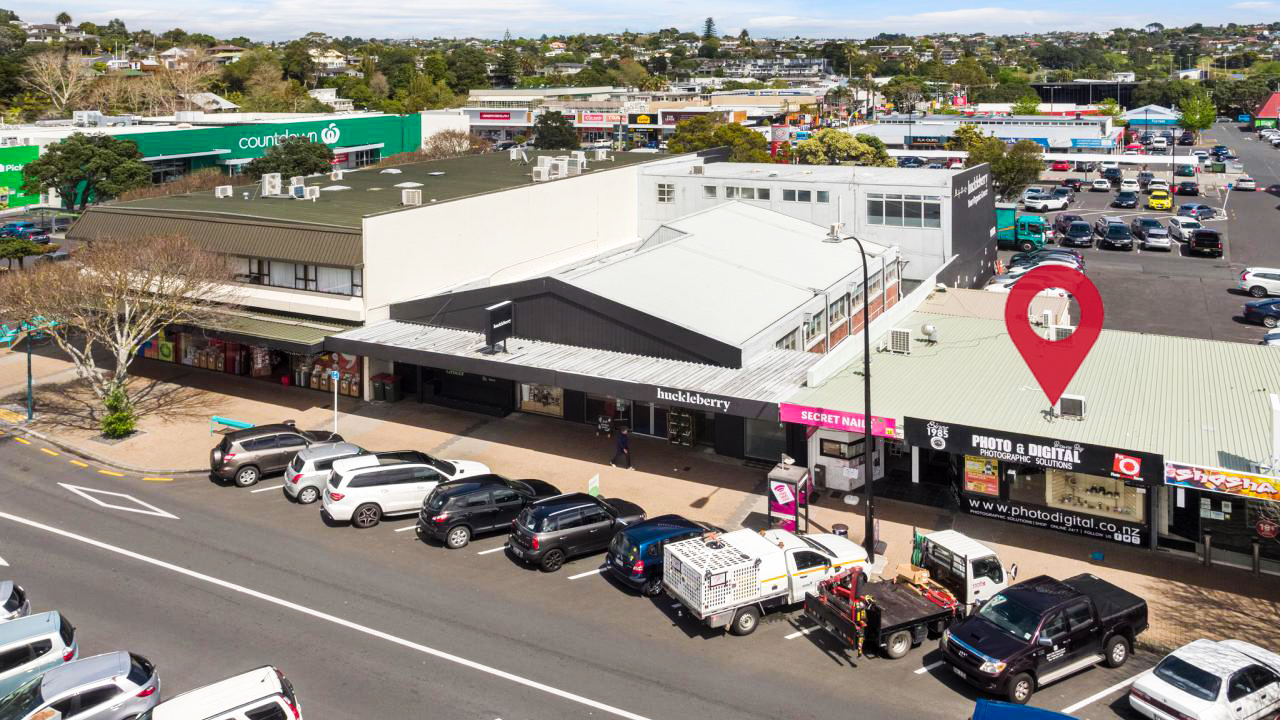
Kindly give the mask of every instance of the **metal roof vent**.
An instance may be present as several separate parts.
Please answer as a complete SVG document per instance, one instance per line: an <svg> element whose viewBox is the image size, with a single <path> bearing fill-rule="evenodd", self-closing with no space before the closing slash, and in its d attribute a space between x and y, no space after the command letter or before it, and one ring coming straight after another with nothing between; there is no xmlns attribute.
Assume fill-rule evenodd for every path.
<svg viewBox="0 0 1280 720"><path fill-rule="evenodd" d="M938 340L938 333L937 328L933 324L927 323L921 327L922 334L928 343L935 344Z"/></svg>
<svg viewBox="0 0 1280 720"><path fill-rule="evenodd" d="M1082 396L1063 394L1055 405L1056 414L1061 417L1069 418L1082 419L1085 417L1086 409L1086 398Z"/></svg>
<svg viewBox="0 0 1280 720"><path fill-rule="evenodd" d="M690 175L704 175L704 166L700 165L694 165L690 167Z"/></svg>
<svg viewBox="0 0 1280 720"><path fill-rule="evenodd" d="M892 353L899 354L909 355L911 351L911 330L903 328L894 328L889 331L888 351Z"/></svg>
<svg viewBox="0 0 1280 720"><path fill-rule="evenodd" d="M380 171L380 174L401 174L402 172L400 169L390 168L388 169L384 169Z"/></svg>

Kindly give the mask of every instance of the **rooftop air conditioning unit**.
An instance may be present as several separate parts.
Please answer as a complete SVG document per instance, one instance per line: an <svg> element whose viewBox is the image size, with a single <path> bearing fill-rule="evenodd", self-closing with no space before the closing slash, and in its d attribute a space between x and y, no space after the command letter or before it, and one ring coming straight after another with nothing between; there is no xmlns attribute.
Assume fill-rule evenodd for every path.
<svg viewBox="0 0 1280 720"><path fill-rule="evenodd" d="M1065 325L1049 324L1046 339L1050 340L1055 342L1065 340L1071 336L1074 330L1073 326Z"/></svg>
<svg viewBox="0 0 1280 720"><path fill-rule="evenodd" d="M509 160L516 161L521 159L521 149L519 148L513 147L508 150Z"/></svg>
<svg viewBox="0 0 1280 720"><path fill-rule="evenodd" d="M282 191L281 173L267 173L261 176L260 185L261 195L268 196L280 195Z"/></svg>
<svg viewBox="0 0 1280 720"><path fill-rule="evenodd" d="M560 177L566 177L569 173L569 164L567 156L566 158L556 158L552 164L555 176Z"/></svg>
<svg viewBox="0 0 1280 720"><path fill-rule="evenodd" d="M570 158L576 159L585 164L586 160L586 155L585 151L579 150L575 150L571 152Z"/></svg>
<svg viewBox="0 0 1280 720"><path fill-rule="evenodd" d="M421 189L402 189L401 204L407 206L417 206L422 204L422 193Z"/></svg>
<svg viewBox="0 0 1280 720"><path fill-rule="evenodd" d="M608 149L597 149L593 151L592 159L596 161L603 161L608 159Z"/></svg>
<svg viewBox="0 0 1280 720"><path fill-rule="evenodd" d="M331 181L339 181L343 179L343 170L334 170L327 175Z"/></svg>
<svg viewBox="0 0 1280 720"><path fill-rule="evenodd" d="M889 352L897 354L910 354L911 350L911 333L910 329L895 328L889 331L889 335L888 348Z"/></svg>
<svg viewBox="0 0 1280 720"><path fill-rule="evenodd" d="M1086 400L1084 396L1070 395L1063 394L1055 406L1056 413L1062 417L1081 419L1085 418L1086 408Z"/></svg>
<svg viewBox="0 0 1280 720"><path fill-rule="evenodd" d="M541 167L546 168L551 166L554 160L553 156L546 155L542 155L537 157L536 163L536 167Z"/></svg>
<svg viewBox="0 0 1280 720"><path fill-rule="evenodd" d="M292 176L290 179L290 187L305 185L305 176Z"/></svg>
<svg viewBox="0 0 1280 720"><path fill-rule="evenodd" d="M223 185L214 187L214 194L215 198L219 198L232 197L234 193L233 186L229 185Z"/></svg>
<svg viewBox="0 0 1280 720"><path fill-rule="evenodd" d="M704 165L694 165L690 167L690 175L704 175Z"/></svg>
<svg viewBox="0 0 1280 720"><path fill-rule="evenodd" d="M1053 321L1053 314L1051 310L1045 309L1042 313L1041 320L1040 324L1045 327L1048 327L1054 324Z"/></svg>
<svg viewBox="0 0 1280 720"><path fill-rule="evenodd" d="M551 179L550 168L545 166L536 166L531 169L531 173L533 182L544 182Z"/></svg>
<svg viewBox="0 0 1280 720"><path fill-rule="evenodd" d="M317 185L313 185L309 186L305 186L302 199L307 200L316 201L320 196L321 188Z"/></svg>

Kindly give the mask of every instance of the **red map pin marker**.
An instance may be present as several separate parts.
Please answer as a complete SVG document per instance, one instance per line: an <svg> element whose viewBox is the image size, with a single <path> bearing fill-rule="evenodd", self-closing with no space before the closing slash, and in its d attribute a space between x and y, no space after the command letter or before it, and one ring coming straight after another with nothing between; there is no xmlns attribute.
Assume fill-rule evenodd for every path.
<svg viewBox="0 0 1280 720"><path fill-rule="evenodd" d="M1008 297L1005 308L1005 323L1011 339L1051 403L1056 404L1099 336L1104 318L1103 304L1098 290L1084 274L1068 267L1048 266L1031 270L1016 282ZM1038 293L1049 288L1061 288L1075 297L1082 317L1070 337L1060 341L1047 340L1031 328L1028 311L1029 305Z"/></svg>

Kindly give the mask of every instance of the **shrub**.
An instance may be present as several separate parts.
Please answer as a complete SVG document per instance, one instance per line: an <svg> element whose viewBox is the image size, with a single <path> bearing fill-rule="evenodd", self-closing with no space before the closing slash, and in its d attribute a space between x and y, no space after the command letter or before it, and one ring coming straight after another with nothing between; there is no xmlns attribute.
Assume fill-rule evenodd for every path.
<svg viewBox="0 0 1280 720"><path fill-rule="evenodd" d="M123 438L136 431L136 416L129 400L123 389L117 387L111 391L103 402L106 412L99 423L103 436L113 439Z"/></svg>

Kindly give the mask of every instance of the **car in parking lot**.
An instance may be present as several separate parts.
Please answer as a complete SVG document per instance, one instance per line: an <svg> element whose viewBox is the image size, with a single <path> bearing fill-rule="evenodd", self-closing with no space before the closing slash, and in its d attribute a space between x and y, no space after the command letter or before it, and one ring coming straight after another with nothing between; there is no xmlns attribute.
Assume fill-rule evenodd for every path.
<svg viewBox="0 0 1280 720"><path fill-rule="evenodd" d="M142 656L122 651L117 651L65 663L26 683L0 701L0 717L11 720L131 720L154 707L160 700L160 681L154 665Z"/></svg>
<svg viewBox="0 0 1280 720"><path fill-rule="evenodd" d="M1173 248L1173 242L1169 235L1167 228L1162 225L1147 229L1142 236L1139 244L1141 249L1149 249L1160 250L1171 252Z"/></svg>
<svg viewBox="0 0 1280 720"><path fill-rule="evenodd" d="M1069 188L1074 192L1078 192L1082 190L1086 184L1086 180L1076 177L1072 177L1070 178L1065 178L1061 181L1060 186Z"/></svg>
<svg viewBox="0 0 1280 720"><path fill-rule="evenodd" d="M1169 192L1169 182L1161 178L1153 178L1147 185L1146 189L1148 193L1153 193L1157 191Z"/></svg>
<svg viewBox="0 0 1280 720"><path fill-rule="evenodd" d="M925 165L924 161L917 157L907 156L903 156L896 159L899 168L921 168Z"/></svg>
<svg viewBox="0 0 1280 720"><path fill-rule="evenodd" d="M416 530L419 536L432 538L443 543L448 549L458 549L466 546L474 535L500 530L509 531L513 521L526 506L537 500L561 494L560 490L547 482L535 479L513 480L494 474L488 474L444 482L436 486L422 503Z"/></svg>
<svg viewBox="0 0 1280 720"><path fill-rule="evenodd" d="M1192 156L1196 157L1200 162L1204 162L1206 160L1211 156L1208 150L1198 149L1191 152Z"/></svg>
<svg viewBox="0 0 1280 720"><path fill-rule="evenodd" d="M1191 203L1180 205L1177 214L1180 216L1190 217L1201 221L1215 217L1217 213L1215 208L1203 204Z"/></svg>
<svg viewBox="0 0 1280 720"><path fill-rule="evenodd" d="M1245 176L1241 176L1233 183L1232 187L1237 190L1244 191L1257 191L1257 182L1251 177Z"/></svg>
<svg viewBox="0 0 1280 720"><path fill-rule="evenodd" d="M1195 144L1195 140L1193 136L1189 134L1183 134L1178 138L1177 144L1183 146L1191 146Z"/></svg>
<svg viewBox="0 0 1280 720"><path fill-rule="evenodd" d="M1021 195L1020 199L1024 204L1029 201L1043 197L1049 194L1046 188L1039 186L1032 186L1025 189Z"/></svg>
<svg viewBox="0 0 1280 720"><path fill-rule="evenodd" d="M1068 260L1074 263L1083 271L1085 266L1085 259L1078 251L1062 248L1041 248L1033 251L1015 253L1010 259L1009 263L1010 267L1025 265L1034 265L1046 260Z"/></svg>
<svg viewBox="0 0 1280 720"><path fill-rule="evenodd" d="M1113 186L1118 185L1123 179L1123 171L1117 167L1104 167L1101 172L1101 176L1102 178L1111 182Z"/></svg>
<svg viewBox="0 0 1280 720"><path fill-rule="evenodd" d="M1125 191L1140 192L1141 186L1138 180L1133 178L1125 178L1120 181L1119 190Z"/></svg>
<svg viewBox="0 0 1280 720"><path fill-rule="evenodd" d="M1024 209L1030 211L1043 212L1066 209L1070 203L1068 197L1042 194L1037 196L1030 197L1024 201Z"/></svg>
<svg viewBox="0 0 1280 720"><path fill-rule="evenodd" d="M151 710L138 716L135 720L301 720L301 706L292 684L282 672L273 666L263 666L181 694L159 703Z"/></svg>
<svg viewBox="0 0 1280 720"><path fill-rule="evenodd" d="M1186 196L1199 196L1199 185L1194 181L1183 181L1177 183L1175 189L1175 194Z"/></svg>
<svg viewBox="0 0 1280 720"><path fill-rule="evenodd" d="M1136 180L1140 187L1140 188L1145 190L1149 184L1154 179L1154 175L1152 172L1143 170L1139 172L1136 177Z"/></svg>
<svg viewBox="0 0 1280 720"><path fill-rule="evenodd" d="M1093 243L1093 233L1092 229L1088 223L1082 220L1073 222L1062 232L1058 236L1058 242L1061 246L1068 247L1091 247Z"/></svg>
<svg viewBox="0 0 1280 720"><path fill-rule="evenodd" d="M1112 184L1108 180L1099 178L1094 180L1090 183L1090 191L1095 192L1110 192L1112 189Z"/></svg>
<svg viewBox="0 0 1280 720"><path fill-rule="evenodd" d="M489 468L480 462L441 460L422 452L410 450L372 453L335 461L322 498L322 511L333 521L348 522L359 529L376 526L384 515L399 515L419 512L425 499L440 482L490 473Z"/></svg>
<svg viewBox="0 0 1280 720"><path fill-rule="evenodd" d="M1217 144L1211 147L1211 154L1224 154L1229 151L1228 146L1221 144Z"/></svg>
<svg viewBox="0 0 1280 720"><path fill-rule="evenodd" d="M1260 345L1280 347L1280 330L1273 330L1265 333L1259 343Z"/></svg>
<svg viewBox="0 0 1280 720"><path fill-rule="evenodd" d="M310 504L318 500L335 461L364 454L366 450L357 445L347 442L319 443L306 448L296 454L286 470L284 488L285 493L302 504Z"/></svg>
<svg viewBox="0 0 1280 720"><path fill-rule="evenodd" d="M28 615L31 609L30 601L24 589L13 580L2 580L0 584L0 623Z"/></svg>
<svg viewBox="0 0 1280 720"><path fill-rule="evenodd" d="M1093 172L1097 167L1097 163L1093 161L1076 161L1074 170L1082 172Z"/></svg>
<svg viewBox="0 0 1280 720"><path fill-rule="evenodd" d="M1128 228L1119 217L1105 216L1095 224L1095 229L1099 237L1098 242L1098 248L1109 248L1125 250L1131 250L1133 246L1133 237Z"/></svg>
<svg viewBox="0 0 1280 720"><path fill-rule="evenodd" d="M1100 161L1099 166L1104 172L1107 170L1114 170L1119 169L1120 165L1118 161L1110 160Z"/></svg>
<svg viewBox="0 0 1280 720"><path fill-rule="evenodd" d="M1270 295L1280 295L1280 268L1258 267L1248 267L1242 272L1237 286L1254 297L1261 298Z"/></svg>
<svg viewBox="0 0 1280 720"><path fill-rule="evenodd" d="M1055 171L1071 171L1071 162L1064 160L1056 160L1051 163L1050 170Z"/></svg>
<svg viewBox="0 0 1280 720"><path fill-rule="evenodd" d="M1052 227L1055 235L1059 235L1066 231L1069 226L1075 222L1082 221L1083 217L1080 214L1063 212L1055 216Z"/></svg>
<svg viewBox="0 0 1280 720"><path fill-rule="evenodd" d="M1144 237L1148 231L1155 229L1160 229L1167 237L1167 231L1159 220L1153 217L1147 216L1141 216L1133 219L1130 223L1130 229L1134 236L1140 239Z"/></svg>
<svg viewBox="0 0 1280 720"><path fill-rule="evenodd" d="M1131 191L1123 191L1118 193L1113 199L1111 203L1111 207L1120 208L1138 208L1139 196L1137 192Z"/></svg>
<svg viewBox="0 0 1280 720"><path fill-rule="evenodd" d="M332 432L320 430L299 430L290 420L283 423L258 426L227 433L209 455L212 474L222 480L233 480L235 485L242 488L254 485L265 475L285 470L297 453L313 444L342 441L342 437Z"/></svg>
<svg viewBox="0 0 1280 720"><path fill-rule="evenodd" d="M1254 644L1232 639L1219 641L1197 639L1175 650L1160 661L1150 672L1139 675L1129 690L1128 701L1133 710L1151 720L1165 720L1169 718L1196 720L1244 720L1248 718L1267 719L1280 709L1280 656Z"/></svg>
<svg viewBox="0 0 1280 720"><path fill-rule="evenodd" d="M673 514L669 514L648 519L625 528L615 534L606 553L605 564L614 578L647 596L656 596L661 592L665 545L709 533L724 533L721 528Z"/></svg>
<svg viewBox="0 0 1280 720"><path fill-rule="evenodd" d="M1214 229L1202 228L1193 232L1187 243L1187 249L1190 254L1204 255L1221 258L1225 251L1224 239L1220 232Z"/></svg>
<svg viewBox="0 0 1280 720"><path fill-rule="evenodd" d="M581 493L570 493L540 500L529 505L520 513L513 524L508 543L508 551L517 559L523 562L538 565L544 572L554 572L560 569L567 558L606 550L617 531L646 519L644 511L632 503L615 498L609 499Z"/></svg>
<svg viewBox="0 0 1280 720"><path fill-rule="evenodd" d="M1275 328L1280 325L1280 299L1262 299L1249 302L1244 305L1243 316L1246 321L1260 324L1268 328Z"/></svg>
<svg viewBox="0 0 1280 720"><path fill-rule="evenodd" d="M63 663L74 660L78 652L74 627L59 612L51 611L23 617L0 625L0 698L5 696L51 669Z"/></svg>
<svg viewBox="0 0 1280 720"><path fill-rule="evenodd" d="M1174 239L1185 242L1195 230L1202 228L1203 226L1199 221L1193 218L1179 215L1168 219L1168 225L1170 234Z"/></svg>
<svg viewBox="0 0 1280 720"><path fill-rule="evenodd" d="M1153 190L1148 197L1146 205L1148 209L1157 210L1168 210L1172 209L1173 203L1173 198L1171 194L1165 190Z"/></svg>

